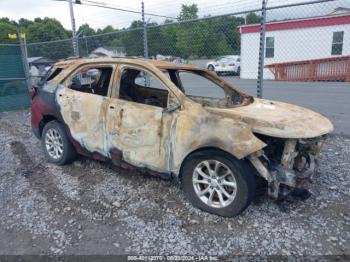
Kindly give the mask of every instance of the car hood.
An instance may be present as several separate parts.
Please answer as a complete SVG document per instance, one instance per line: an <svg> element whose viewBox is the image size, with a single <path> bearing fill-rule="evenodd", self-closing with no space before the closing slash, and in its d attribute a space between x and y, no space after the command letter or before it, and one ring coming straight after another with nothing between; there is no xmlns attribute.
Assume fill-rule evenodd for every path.
<svg viewBox="0 0 350 262"><path fill-rule="evenodd" d="M308 109L295 105L269 100L254 98L254 102L248 105L234 108L210 108L210 111L229 117L240 120L250 125L253 132L275 137L286 138L310 138L320 136L332 132L334 128L331 122L325 117L320 114Z"/></svg>

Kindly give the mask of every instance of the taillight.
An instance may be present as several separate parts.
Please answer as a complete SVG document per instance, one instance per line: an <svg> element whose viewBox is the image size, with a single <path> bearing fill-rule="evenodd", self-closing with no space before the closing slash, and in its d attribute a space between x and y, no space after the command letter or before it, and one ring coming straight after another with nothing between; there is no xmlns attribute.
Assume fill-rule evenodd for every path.
<svg viewBox="0 0 350 262"><path fill-rule="evenodd" d="M30 87L29 90L29 94L31 98L32 100L36 94L36 88L34 87Z"/></svg>
<svg viewBox="0 0 350 262"><path fill-rule="evenodd" d="M235 64L229 64L229 66L235 66Z"/></svg>
<svg viewBox="0 0 350 262"><path fill-rule="evenodd" d="M214 66L219 66L219 64L215 64Z"/></svg>

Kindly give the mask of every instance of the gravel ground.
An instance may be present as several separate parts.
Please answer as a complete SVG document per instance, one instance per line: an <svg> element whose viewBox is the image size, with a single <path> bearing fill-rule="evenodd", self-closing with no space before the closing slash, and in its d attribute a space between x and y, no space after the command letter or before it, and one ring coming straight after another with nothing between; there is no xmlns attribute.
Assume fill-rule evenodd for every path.
<svg viewBox="0 0 350 262"><path fill-rule="evenodd" d="M335 255L350 254L350 153L350 141L347 137L333 136L329 138L321 155L320 169L312 186L312 196L305 201L294 199L290 199L278 204L263 195L256 197L253 204L241 215L235 218L223 218L197 210L186 201L176 181L168 181L142 174L123 171L109 165L81 157L71 165L60 167L47 163L42 152L40 143L31 133L28 111L0 113L0 254L145 254L159 255L174 254L215 255Z"/></svg>

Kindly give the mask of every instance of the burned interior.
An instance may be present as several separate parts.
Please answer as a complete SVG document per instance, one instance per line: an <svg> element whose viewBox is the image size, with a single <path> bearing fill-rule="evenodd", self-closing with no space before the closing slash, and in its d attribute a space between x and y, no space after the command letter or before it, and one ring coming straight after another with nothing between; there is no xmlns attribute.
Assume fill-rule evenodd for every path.
<svg viewBox="0 0 350 262"><path fill-rule="evenodd" d="M333 130L333 126L328 119L317 113L302 107L275 101L253 98L208 70L189 65L177 64L168 62L137 59L105 59L82 59L68 60L57 63L41 87L34 88L32 94L32 124L34 133L41 139L50 161L59 164L70 163L78 153L126 167L143 170L165 177L178 177L189 200L196 206L209 212L225 216L237 215L249 205L255 193L256 177L261 177L267 181L269 195L274 198L286 196L295 189L306 188L315 172L317 161L325 136Z"/></svg>

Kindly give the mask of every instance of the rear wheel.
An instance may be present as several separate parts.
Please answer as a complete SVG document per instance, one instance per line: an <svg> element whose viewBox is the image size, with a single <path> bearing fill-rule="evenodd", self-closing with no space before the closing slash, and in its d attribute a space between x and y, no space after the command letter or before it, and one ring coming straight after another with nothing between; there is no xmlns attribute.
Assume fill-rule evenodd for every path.
<svg viewBox="0 0 350 262"><path fill-rule="evenodd" d="M196 153L189 157L184 164L182 171L181 178L182 187L187 198L193 205L207 212L227 217L235 216L243 212L253 199L255 195L255 174L246 162L237 160L228 154L218 150L209 150Z"/></svg>
<svg viewBox="0 0 350 262"><path fill-rule="evenodd" d="M209 71L214 71L214 69L215 69L213 65L209 65L208 68Z"/></svg>
<svg viewBox="0 0 350 262"><path fill-rule="evenodd" d="M41 140L42 138L42 143L45 154L50 162L54 163L58 165L62 165L70 163L75 159L76 155L75 149L69 140L62 124L55 120L51 121L45 125L43 130Z"/></svg>

